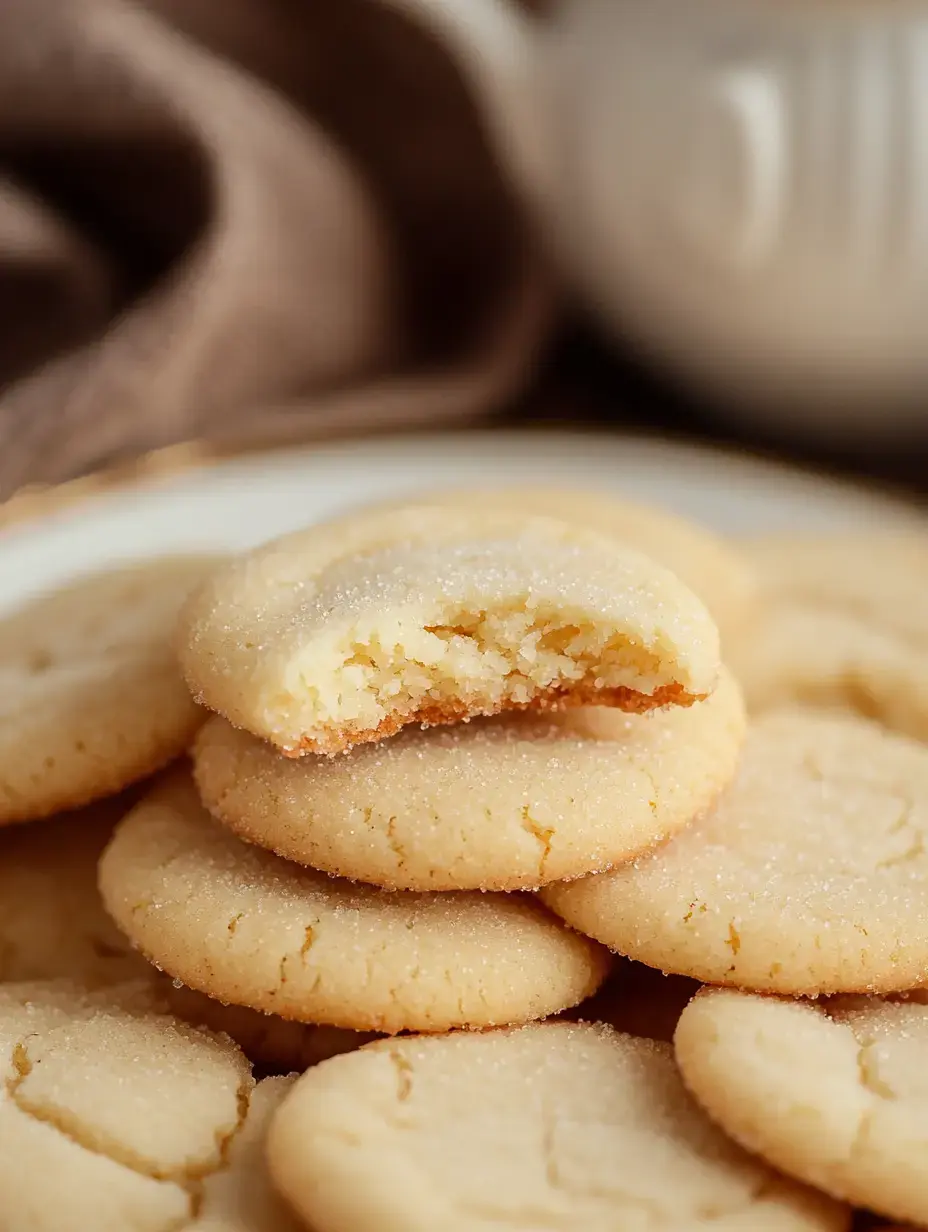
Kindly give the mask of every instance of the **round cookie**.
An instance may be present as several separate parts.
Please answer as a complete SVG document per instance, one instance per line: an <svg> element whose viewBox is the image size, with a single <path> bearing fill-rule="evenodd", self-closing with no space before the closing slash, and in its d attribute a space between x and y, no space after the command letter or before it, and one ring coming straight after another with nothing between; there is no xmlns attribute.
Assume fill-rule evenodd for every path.
<svg viewBox="0 0 928 1232"><path fill-rule="evenodd" d="M711 1116L735 1139L786 1172L837 1197L896 1219L928 1224L928 1170L925 1165L928 1130L928 1005L853 997L814 1005L716 989L702 991L682 1014L675 1038L676 1056L687 1085Z"/></svg>
<svg viewBox="0 0 928 1232"><path fill-rule="evenodd" d="M374 1045L325 1063L297 1080L272 1121L267 1142L271 1173L281 1191L315 1232L464 1232L505 1228L556 1228L564 1232L646 1232L657 1227L692 1232L709 1227L757 1232L837 1232L849 1226L847 1209L781 1177L728 1141L690 1100L676 1070L669 1045L624 1036L606 1027L558 1022L500 1031L402 1039Z"/></svg>
<svg viewBox="0 0 928 1232"><path fill-rule="evenodd" d="M228 1035L239 1045L250 1060L265 1069L283 1073L302 1071L329 1058L355 1049L377 1038L376 1034L347 1030L334 1027L301 1023L236 1005L222 1003L164 976L160 989L167 1008L177 1017L190 1024Z"/></svg>
<svg viewBox="0 0 928 1232"><path fill-rule="evenodd" d="M147 972L148 966L106 914L97 887L97 862L118 818L132 805L128 795L27 827L13 827L0 833L0 982L71 978L88 988L121 982Z"/></svg>
<svg viewBox="0 0 928 1232"><path fill-rule="evenodd" d="M603 491L586 491L554 487L517 485L496 488L431 491L413 496L408 503L484 509L497 508L533 515L553 517L564 522L585 526L635 547L679 577L709 608L725 637L742 629L755 610L757 587L755 573L746 554L705 527L669 511Z"/></svg>
<svg viewBox="0 0 928 1232"><path fill-rule="evenodd" d="M201 799L211 813L244 838L310 867L395 890L527 889L607 868L665 840L709 807L734 774L746 724L740 690L725 671L714 694L696 705L631 716L605 708L582 707L548 715L511 715L440 728L406 730L379 745L364 744L337 758L284 759L269 745L214 716L199 733L192 757Z"/></svg>
<svg viewBox="0 0 928 1232"><path fill-rule="evenodd" d="M4 1080L0 1088L0 1187L3 1227L43 1232L90 1228L97 1232L164 1232L166 1228L196 1227L197 1212L206 1206L209 1179L231 1164L230 1151L246 1120L255 1085L247 1060L231 1041L192 1028L152 1008L150 989L145 982L89 993L65 981L42 984L11 984L0 987L0 1055Z"/></svg>
<svg viewBox="0 0 928 1232"><path fill-rule="evenodd" d="M856 711L902 733L928 739L928 534L897 533L765 538L745 545L755 562L764 587L763 615L729 646L732 665L744 685L750 710L758 712L791 702Z"/></svg>
<svg viewBox="0 0 928 1232"><path fill-rule="evenodd" d="M238 726L295 755L305 751L331 753L394 733L408 724L439 724L508 710L596 702L635 712L672 702L686 704L713 691L720 667L718 631L702 603L671 573L641 554L605 536L553 520L503 512L417 507L351 517L287 536L217 570L186 607L181 644L182 667L197 699Z"/></svg>
<svg viewBox="0 0 928 1232"><path fill-rule="evenodd" d="M442 1031L454 1026L480 1027L541 1017L579 1002L601 984L610 964L605 950L563 926L527 895L463 894L395 894L334 879L246 845L207 815L188 776L179 774L156 790L122 822L100 863L100 886L108 911L147 957L183 983L218 999L289 1018L355 1029L393 1033L405 1030Z"/></svg>
<svg viewBox="0 0 928 1232"><path fill-rule="evenodd" d="M659 850L611 872L541 890L541 898L570 924L614 949L651 966L707 982L796 995L848 992L895 992L926 982L928 961L928 748L857 718L785 710L762 717L750 728L736 781L703 820Z"/></svg>
<svg viewBox="0 0 928 1232"><path fill-rule="evenodd" d="M217 562L215 557L167 558L87 576L60 591L40 596L0 622L0 824L40 818L110 795L167 764L186 749L201 720L175 662L174 637L178 613L187 596Z"/></svg>

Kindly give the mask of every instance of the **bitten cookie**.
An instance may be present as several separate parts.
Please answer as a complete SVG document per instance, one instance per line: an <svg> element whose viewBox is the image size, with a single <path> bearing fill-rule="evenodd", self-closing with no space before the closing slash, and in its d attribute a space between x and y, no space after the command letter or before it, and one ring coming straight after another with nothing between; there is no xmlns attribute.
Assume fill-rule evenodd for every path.
<svg viewBox="0 0 928 1232"><path fill-rule="evenodd" d="M300 1020L370 1031L442 1031L454 1026L486 1026L541 1017L579 1002L601 984L610 964L605 950L563 926L529 896L494 894L392 894L298 867L240 841L207 815L188 776L177 775L150 795L121 823L100 864L100 886L106 906L121 927L150 959L189 986L221 1000Z"/></svg>
<svg viewBox="0 0 928 1232"><path fill-rule="evenodd" d="M895 992L919 985L928 974L928 748L857 718L787 711L762 717L749 732L738 776L714 810L663 848L614 871L541 890L543 900L576 927L622 953L661 969L717 984L730 984L761 991L806 995L842 992Z"/></svg>
<svg viewBox="0 0 928 1232"><path fill-rule="evenodd" d="M726 990L704 990L683 1013L675 1037L676 1055L687 1085L713 1118L733 1137L786 1172L838 1197L896 1219L928 1224L928 1171L925 1152L928 1139L928 1005L863 998L840 999L815 1005L759 997Z"/></svg>
<svg viewBox="0 0 928 1232"><path fill-rule="evenodd" d="M0 1090L0 1222L4 1228L39 1232L163 1232L167 1229L239 1229L243 1232L279 1232L295 1227L262 1175L260 1143L269 1112L287 1086L280 1079L256 1089L247 1060L231 1041L190 1027L152 1008L147 984L121 986L91 994L65 982L0 986L0 1053L5 1080Z"/></svg>
<svg viewBox="0 0 928 1232"><path fill-rule="evenodd" d="M593 702L635 712L670 703L687 704L712 692L720 670L718 632L703 604L667 570L612 539L555 521L510 513L417 507L323 524L281 539L218 570L185 609L181 647L182 666L196 698L228 720L293 755L308 751L327 753L392 734L408 724L438 724L513 709Z"/></svg>
<svg viewBox="0 0 928 1232"><path fill-rule="evenodd" d="M733 543L726 541L706 527L668 511L605 491L587 491L538 486L511 486L491 488L430 491L408 498L407 503L486 509L494 508L553 518L601 532L638 549L679 577L708 607L726 638L742 629L755 611L757 592L756 574L746 554Z"/></svg>
<svg viewBox="0 0 928 1232"><path fill-rule="evenodd" d="M928 738L928 534L895 533L766 538L743 545L756 564L763 586L763 615L731 643L732 665L745 687L749 708L757 713L792 701L823 708L851 710L875 719L894 730L922 739Z"/></svg>
<svg viewBox="0 0 928 1232"><path fill-rule="evenodd" d="M840 1232L850 1224L846 1208L777 1175L724 1138L686 1094L667 1045L620 1035L609 1028L549 1023L519 1029L395 1040L326 1062L297 1081L272 1120L268 1138L269 1169L283 1193L316 1232L473 1232L507 1227L556 1228L565 1232L640 1232L657 1227L692 1232L707 1226L763 1232Z"/></svg>
<svg viewBox="0 0 928 1232"><path fill-rule="evenodd" d="M14 827L0 833L0 982L71 978L88 988L121 982L146 973L148 966L114 925L103 906L96 884L97 862L118 818L133 804L131 798L101 802L79 811L26 827Z"/></svg>
<svg viewBox="0 0 928 1232"><path fill-rule="evenodd" d="M432 890L529 888L607 868L661 842L706 810L732 778L746 727L740 689L726 672L711 697L692 706L630 716L605 708L582 707L544 716L506 716L435 729L409 729L382 743L363 745L338 758L283 759L271 746L215 717L201 730L194 751L195 778L207 809L242 837L310 867L392 889Z"/></svg>
<svg viewBox="0 0 928 1232"><path fill-rule="evenodd" d="M59 591L35 599L0 623L0 824L39 818L110 795L165 765L186 749L202 718L191 698L175 662L174 637L178 612L190 592L217 562L214 557L168 558L88 576Z"/></svg>

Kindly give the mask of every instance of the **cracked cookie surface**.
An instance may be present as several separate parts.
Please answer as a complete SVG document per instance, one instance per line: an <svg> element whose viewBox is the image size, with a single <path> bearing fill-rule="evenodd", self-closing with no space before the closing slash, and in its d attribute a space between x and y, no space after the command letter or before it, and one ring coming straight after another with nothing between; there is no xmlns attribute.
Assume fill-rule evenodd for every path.
<svg viewBox="0 0 928 1232"><path fill-rule="evenodd" d="M928 739L928 533L892 533L775 536L744 542L743 549L756 565L761 587L762 615L730 644L732 664L745 689L749 709L755 713L788 703L851 711L877 720L893 730L921 739Z"/></svg>
<svg viewBox="0 0 928 1232"><path fill-rule="evenodd" d="M604 948L568 929L529 895L481 893L433 894L393 893L340 880L290 863L241 841L209 816L202 807L189 774L179 772L159 785L119 826L99 865L103 901L118 924L148 958L190 987L222 1000L300 1020L368 1031L442 1031L451 1027L527 1021L576 1004L600 985L611 963Z"/></svg>
<svg viewBox="0 0 928 1232"><path fill-rule="evenodd" d="M556 1228L564 1232L695 1232L712 1227L720 1232L845 1232L850 1214L839 1205L781 1177L726 1139L686 1094L668 1045L626 1036L602 1026L547 1023L518 1029L392 1040L325 1063L298 1080L274 1117L268 1137L269 1162L275 1181L309 1225L319 1232L464 1232Z"/></svg>
<svg viewBox="0 0 928 1232"><path fill-rule="evenodd" d="M212 1229L271 1232L290 1227L256 1164L256 1141L287 1084L257 1091L247 1059L229 1039L192 1028L159 1010L147 982L134 982L90 993L69 981L0 986L0 1181L2 1228L48 1232L175 1232Z"/></svg>
<svg viewBox="0 0 928 1232"><path fill-rule="evenodd" d="M180 649L183 668L194 695L210 709L291 755L340 752L353 745L381 739L411 724L441 725L480 715L574 704L604 704L635 713L669 703L688 704L713 692L720 668L718 631L704 604L669 571L633 549L582 527L511 512L432 507L362 513L287 536L218 569L185 608Z"/></svg>
<svg viewBox="0 0 928 1232"><path fill-rule="evenodd" d="M547 716L509 716L426 730L410 729L376 745L362 745L337 758L284 759L269 745L214 716L199 733L193 756L195 777L206 808L240 836L290 859L323 871L397 890L520 889L580 876L612 866L668 838L707 809L733 776L745 726L740 689L725 671L713 696L688 708L676 707L644 715L628 715L604 708L577 708Z"/></svg>
<svg viewBox="0 0 928 1232"><path fill-rule="evenodd" d="M177 667L174 640L178 613L188 595L216 563L216 557L170 557L92 575L35 599L0 621L0 825L43 817L103 798L152 773L183 753L202 719Z"/></svg>
<svg viewBox="0 0 928 1232"><path fill-rule="evenodd" d="M884 1001L874 998L838 998L812 1005L718 989L705 989L685 1008L675 1035L675 1053L687 1085L711 1116L733 1137L786 1172L835 1196L895 1219L928 1224L928 1170L925 1166L928 1116L928 1006L912 1001Z"/></svg>
<svg viewBox="0 0 928 1232"><path fill-rule="evenodd" d="M750 729L737 776L714 810L659 850L611 872L541 890L542 899L571 924L616 950L659 969L717 984L729 984L760 991L812 996L840 992L899 992L925 982L928 961L928 748L858 718L786 710L760 717Z"/></svg>

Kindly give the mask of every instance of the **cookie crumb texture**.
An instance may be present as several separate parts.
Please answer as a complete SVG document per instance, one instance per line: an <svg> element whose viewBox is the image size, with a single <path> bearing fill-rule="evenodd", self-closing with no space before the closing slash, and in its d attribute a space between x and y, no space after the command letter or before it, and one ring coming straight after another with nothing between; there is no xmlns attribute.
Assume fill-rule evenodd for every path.
<svg viewBox="0 0 928 1232"><path fill-rule="evenodd" d="M838 998L815 1005L759 997L729 990L704 990L684 1009L675 1038L676 1053L685 1081L701 1104L728 1133L781 1169L837 1197L871 1209L886 1218L928 1225L928 1078L928 1005L915 1001L884 1001L874 998Z"/></svg>
<svg viewBox="0 0 928 1232"><path fill-rule="evenodd" d="M282 1191L315 1232L465 1232L554 1228L567 1232L680 1232L705 1228L743 1232L844 1232L850 1219L845 1208L780 1176L723 1137L685 1092L668 1045L621 1035L607 1027L551 1023L511 1030L394 1040L327 1062L298 1080L272 1121L267 1148L271 1172Z"/></svg>
<svg viewBox="0 0 928 1232"><path fill-rule="evenodd" d="M860 719L788 710L765 715L750 728L738 775L713 811L662 848L609 873L542 889L541 898L568 922L617 951L662 970L718 984L792 995L904 991L925 983L928 968L928 748Z"/></svg>
<svg viewBox="0 0 928 1232"><path fill-rule="evenodd" d="M203 717L187 691L177 664L174 639L179 611L190 593L216 563L216 557L172 557L95 574L31 601L0 623L0 824L37 819L101 799L160 769L186 749Z"/></svg>
<svg viewBox="0 0 928 1232"><path fill-rule="evenodd" d="M612 962L604 948L566 927L528 895L483 893L439 894L390 893L298 867L242 842L206 814L188 774L178 774L157 789L121 823L100 864L100 887L106 907L122 929L151 961L188 986L217 999L294 1019L365 1031L443 1031L456 1026L481 1027L540 1018L579 1002L601 984Z"/></svg>
<svg viewBox="0 0 928 1232"><path fill-rule="evenodd" d="M187 678L197 698L239 726L293 754L308 751L330 753L391 734L409 723L440 724L507 710L595 702L637 712L669 703L687 704L713 691L719 670L719 633L702 603L664 568L604 537L553 521L437 509L412 509L315 528L271 545L219 572L188 608L182 658Z"/></svg>
<svg viewBox="0 0 928 1232"><path fill-rule="evenodd" d="M3 1068L0 1115L0 1226L15 1232L176 1232L217 1227L296 1229L269 1186L259 1151L268 1116L286 1089L287 1080L269 1080L256 1088L247 1060L230 1041L187 1026L151 1008L146 985L125 985L92 995L64 982L21 984L0 987L0 1056ZM278 1222L245 1221L250 1208L279 1214Z"/></svg>

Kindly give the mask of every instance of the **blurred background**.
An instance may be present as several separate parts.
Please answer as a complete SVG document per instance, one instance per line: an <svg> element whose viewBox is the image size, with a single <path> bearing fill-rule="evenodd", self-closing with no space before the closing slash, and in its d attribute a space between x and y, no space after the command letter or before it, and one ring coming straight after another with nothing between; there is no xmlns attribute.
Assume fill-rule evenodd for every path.
<svg viewBox="0 0 928 1232"><path fill-rule="evenodd" d="M0 7L0 500L28 485L57 482L187 440L226 449L384 430L491 423L595 423L722 441L928 491L928 9L911 0L885 5L872 0L535 0L4 0Z"/></svg>

